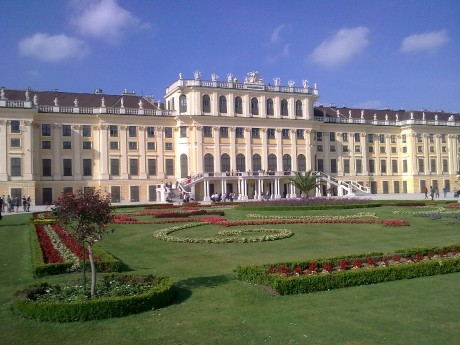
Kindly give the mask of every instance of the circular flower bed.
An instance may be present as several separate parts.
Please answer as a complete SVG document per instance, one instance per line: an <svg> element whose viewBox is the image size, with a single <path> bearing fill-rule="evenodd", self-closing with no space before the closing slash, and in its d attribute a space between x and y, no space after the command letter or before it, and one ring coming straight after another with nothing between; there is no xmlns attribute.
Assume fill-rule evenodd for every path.
<svg viewBox="0 0 460 345"><path fill-rule="evenodd" d="M13 311L25 317L42 321L64 322L83 321L125 316L169 305L174 297L174 287L172 281L168 278L162 277L126 275L107 275L98 285L98 296L94 298L88 298L80 284L66 284L54 285L43 283L21 290L16 293L12 302Z"/></svg>
<svg viewBox="0 0 460 345"><path fill-rule="evenodd" d="M215 244L232 243L249 243L269 241L279 240L293 236L293 232L286 229L252 229L226 230L218 232L218 235L223 236L232 236L234 237L219 238L210 237L206 238L199 238L181 237L171 236L172 233L189 228L207 224L205 223L190 223L185 225L166 228L155 231L154 237L161 240L173 242L198 243L211 243ZM251 236L235 237L241 235L251 233L262 233L258 236Z"/></svg>

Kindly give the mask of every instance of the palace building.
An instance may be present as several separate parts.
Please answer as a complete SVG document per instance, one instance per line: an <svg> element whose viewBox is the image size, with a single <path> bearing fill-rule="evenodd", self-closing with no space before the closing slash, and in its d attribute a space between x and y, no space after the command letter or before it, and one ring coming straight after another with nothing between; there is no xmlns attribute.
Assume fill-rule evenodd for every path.
<svg viewBox="0 0 460 345"><path fill-rule="evenodd" d="M318 89L304 80L298 88L292 80L284 87L276 77L273 85L265 83L257 72L249 72L242 83L229 73L226 81L220 81L214 73L209 80L202 80L200 72L196 71L192 79L179 79L167 87L163 103L125 90L121 95L108 95L99 90L93 93L0 89L0 195L30 195L37 204L51 203L63 192L95 187L111 194L112 202L140 202L165 201L167 193L190 192L198 200L209 200L214 193L234 193L239 200L300 197L300 193L288 181L296 171L314 171L317 177L327 182L315 195L353 195L359 193L418 193L425 187L459 189L460 159L460 114L435 111L352 109L344 107L315 105L319 97Z"/></svg>

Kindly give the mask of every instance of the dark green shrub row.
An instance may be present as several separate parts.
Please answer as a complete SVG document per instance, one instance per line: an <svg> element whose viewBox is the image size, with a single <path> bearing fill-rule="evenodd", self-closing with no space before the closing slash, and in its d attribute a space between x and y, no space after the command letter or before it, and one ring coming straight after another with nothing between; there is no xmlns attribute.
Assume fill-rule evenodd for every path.
<svg viewBox="0 0 460 345"><path fill-rule="evenodd" d="M125 316L142 312L169 305L173 301L175 293L172 281L168 278L163 277L161 278L156 278L157 284L150 290L142 294L131 296L115 297L95 298L83 301L68 302L66 301L60 302L34 301L33 296L49 286L45 283L39 284L17 292L14 297L12 303L12 310L16 313L28 318L40 321L65 322L84 321Z"/></svg>
<svg viewBox="0 0 460 345"><path fill-rule="evenodd" d="M38 236L34 225L30 225L29 228L31 248L32 260L33 273L35 277L42 277L44 276L61 274L69 272L73 264L72 262L55 263L47 264L45 263L45 259L40 245ZM96 245L93 247L95 256L100 260L95 262L97 272L120 272L122 263L100 247ZM89 266L89 262L87 262L88 268Z"/></svg>
<svg viewBox="0 0 460 345"><path fill-rule="evenodd" d="M268 203L267 202L267 206L251 206L249 202L248 204L235 206L235 209L239 210L250 211L272 211L270 210L279 211L306 210L335 210L346 209L367 208L380 207L383 205L379 203L356 204L330 205L322 205L300 206L273 206Z"/></svg>
<svg viewBox="0 0 460 345"><path fill-rule="evenodd" d="M268 270L272 267L286 266L291 270L296 267L307 268L312 262L316 262L319 267L323 266L328 262L337 267L342 259L356 259L364 263L368 258L381 259L384 255L375 251L373 253L351 255L329 258L318 258L313 260L294 262L283 262L274 264L238 266L235 270L238 279L256 284L269 286L282 295L288 294L307 293L339 288L378 283L388 281L451 273L460 271L460 258L437 260L429 260L408 264L402 264L391 266L374 267L368 269L348 270L327 274L294 276L287 278L278 274L269 274ZM441 247L426 247L398 250L396 254L388 254L387 257L394 255L414 255L418 253L425 254L431 253L438 254L443 250L447 251L455 249L460 250L460 244Z"/></svg>

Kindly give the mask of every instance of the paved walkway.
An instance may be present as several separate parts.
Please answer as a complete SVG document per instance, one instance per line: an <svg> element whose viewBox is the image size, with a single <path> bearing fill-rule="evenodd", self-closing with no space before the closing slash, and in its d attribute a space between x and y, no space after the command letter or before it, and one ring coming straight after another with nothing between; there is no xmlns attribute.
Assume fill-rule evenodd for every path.
<svg viewBox="0 0 460 345"><path fill-rule="evenodd" d="M377 200L421 200L419 201L431 200L425 198L423 193L408 194L400 193L394 194L372 194L361 196L356 196L359 198ZM9 213L5 212L2 212L2 216L6 216L10 215L28 213L33 214L31 213L37 212L50 211L52 207L42 205L30 206L30 212L24 212L21 206L18 213L14 212ZM460 198L453 197L453 192L448 193L446 199L442 195L438 198L435 198L435 200L448 200L460 202ZM126 202L124 203L120 203L114 204L114 206L123 205L123 206L128 205L136 206L137 205L144 205L147 203ZM200 202L206 204L211 202Z"/></svg>

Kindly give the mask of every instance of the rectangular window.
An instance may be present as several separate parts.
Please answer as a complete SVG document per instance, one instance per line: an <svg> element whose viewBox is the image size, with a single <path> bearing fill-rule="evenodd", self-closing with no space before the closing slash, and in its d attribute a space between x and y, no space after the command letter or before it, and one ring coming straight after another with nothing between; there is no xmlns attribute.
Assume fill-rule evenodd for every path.
<svg viewBox="0 0 460 345"><path fill-rule="evenodd" d="M333 142L336 140L336 133L334 132L330 132L329 135L329 139L332 143Z"/></svg>
<svg viewBox="0 0 460 345"><path fill-rule="evenodd" d="M430 170L432 173L436 173L436 159L432 158L430 160Z"/></svg>
<svg viewBox="0 0 460 345"><path fill-rule="evenodd" d="M330 162L330 169L331 173L337 173L337 160L335 159L331 159Z"/></svg>
<svg viewBox="0 0 460 345"><path fill-rule="evenodd" d="M63 176L72 176L72 159L63 159Z"/></svg>
<svg viewBox="0 0 460 345"><path fill-rule="evenodd" d="M343 162L343 171L345 174L349 174L350 172L350 160L348 159L344 159Z"/></svg>
<svg viewBox="0 0 460 345"><path fill-rule="evenodd" d="M289 133L289 129L282 129L282 138L285 139L289 139L290 135Z"/></svg>
<svg viewBox="0 0 460 345"><path fill-rule="evenodd" d="M297 129L296 131L296 135L298 139L304 139L304 130L302 129Z"/></svg>
<svg viewBox="0 0 460 345"><path fill-rule="evenodd" d="M323 152L323 145L317 145L317 152Z"/></svg>
<svg viewBox="0 0 460 345"><path fill-rule="evenodd" d="M342 133L342 141L344 142L348 142L348 133Z"/></svg>
<svg viewBox="0 0 460 345"><path fill-rule="evenodd" d="M244 128L240 127L237 127L235 131L236 138L244 138Z"/></svg>
<svg viewBox="0 0 460 345"><path fill-rule="evenodd" d="M132 137L137 137L137 127L135 126L128 126L128 137L134 138Z"/></svg>
<svg viewBox="0 0 460 345"><path fill-rule="evenodd" d="M434 146L430 146L430 150L429 148L430 152L430 153L434 153L435 151L435 150Z"/></svg>
<svg viewBox="0 0 460 345"><path fill-rule="evenodd" d="M402 149L403 154L404 153L407 153L407 148L405 145Z"/></svg>
<svg viewBox="0 0 460 345"><path fill-rule="evenodd" d="M442 146L442 152L445 153L447 152L447 147L446 146Z"/></svg>
<svg viewBox="0 0 460 345"><path fill-rule="evenodd" d="M379 150L380 148L380 154L385 154L386 150L385 146L380 146Z"/></svg>
<svg viewBox="0 0 460 345"><path fill-rule="evenodd" d="M62 136L71 136L72 130L71 125L62 125Z"/></svg>
<svg viewBox="0 0 460 345"><path fill-rule="evenodd" d="M402 143L406 143L406 134L403 134L402 137Z"/></svg>
<svg viewBox="0 0 460 345"><path fill-rule="evenodd" d="M82 136L85 137L91 137L91 126L89 125L83 125L82 128Z"/></svg>
<svg viewBox="0 0 460 345"><path fill-rule="evenodd" d="M171 143L167 142L166 144L165 142L165 150L168 151L172 151L173 149L173 143Z"/></svg>
<svg viewBox="0 0 460 345"><path fill-rule="evenodd" d="M128 141L128 146L129 150L137 150L138 146L138 143L136 142L130 141L129 143Z"/></svg>
<svg viewBox="0 0 460 345"><path fill-rule="evenodd" d="M147 162L147 167L148 175L157 175L157 170L156 159L148 159Z"/></svg>
<svg viewBox="0 0 460 345"><path fill-rule="evenodd" d="M330 152L336 152L336 148L335 145L330 145Z"/></svg>
<svg viewBox="0 0 460 345"><path fill-rule="evenodd" d="M397 174L398 172L398 161L394 159L392 161L392 172L393 174Z"/></svg>
<svg viewBox="0 0 460 345"><path fill-rule="evenodd" d="M251 132L252 136L252 138L260 138L260 129L258 128L252 128Z"/></svg>
<svg viewBox="0 0 460 345"><path fill-rule="evenodd" d="M387 161L385 160L380 160L381 173L387 173Z"/></svg>
<svg viewBox="0 0 460 345"><path fill-rule="evenodd" d="M42 176L47 177L53 176L51 174L51 159L42 159Z"/></svg>
<svg viewBox="0 0 460 345"><path fill-rule="evenodd" d="M320 132L316 132L316 141L322 141L322 134L324 133Z"/></svg>
<svg viewBox="0 0 460 345"><path fill-rule="evenodd" d="M379 143L384 144L385 142L385 136L384 134L380 134L379 137Z"/></svg>
<svg viewBox="0 0 460 345"><path fill-rule="evenodd" d="M362 172L362 160L360 159L356 159L356 173L361 174Z"/></svg>
<svg viewBox="0 0 460 345"><path fill-rule="evenodd" d="M382 181L382 186L383 194L388 194L389 192L389 186L388 181Z"/></svg>
<svg viewBox="0 0 460 345"><path fill-rule="evenodd" d="M180 126L180 137L182 138L186 138L187 136L187 126Z"/></svg>
<svg viewBox="0 0 460 345"><path fill-rule="evenodd" d="M407 173L408 171L408 162L405 158L403 161L403 173Z"/></svg>
<svg viewBox="0 0 460 345"><path fill-rule="evenodd" d="M448 163L448 159L442 159L442 172L444 173L448 173L449 168Z"/></svg>
<svg viewBox="0 0 460 345"><path fill-rule="evenodd" d="M396 154L397 152L397 147L391 147L391 152L392 154Z"/></svg>
<svg viewBox="0 0 460 345"><path fill-rule="evenodd" d="M267 139L274 139L275 137L275 129L273 128L268 128L267 131Z"/></svg>
<svg viewBox="0 0 460 345"><path fill-rule="evenodd" d="M172 138L173 136L173 134L172 127L165 127L164 130L164 134L165 138Z"/></svg>
<svg viewBox="0 0 460 345"><path fill-rule="evenodd" d="M370 159L369 162L369 173L375 173L375 161L372 159Z"/></svg>
<svg viewBox="0 0 460 345"><path fill-rule="evenodd" d="M118 137L118 126L116 125L110 125L109 128L110 133L110 137Z"/></svg>
<svg viewBox="0 0 460 345"><path fill-rule="evenodd" d="M323 159L318 159L317 162L318 167L318 171L322 171L320 172L324 171L324 163Z"/></svg>
<svg viewBox="0 0 460 345"><path fill-rule="evenodd" d="M117 150L119 149L119 145L118 141L111 141L110 144L110 149L113 150Z"/></svg>
<svg viewBox="0 0 460 345"><path fill-rule="evenodd" d="M70 141L63 141L63 149L71 149L72 147L72 142Z"/></svg>
<svg viewBox="0 0 460 345"><path fill-rule="evenodd" d="M420 143L422 142L422 135L423 134L419 133L417 135L417 142Z"/></svg>
<svg viewBox="0 0 460 345"><path fill-rule="evenodd" d="M393 187L394 191L392 192L396 193L400 193L400 185L399 181L393 181Z"/></svg>
<svg viewBox="0 0 460 345"><path fill-rule="evenodd" d="M368 148L368 152L371 153L375 152L374 151L374 147L373 146L369 146Z"/></svg>
<svg viewBox="0 0 460 345"><path fill-rule="evenodd" d="M372 134L368 134L368 143L373 143L374 141L374 135Z"/></svg>
<svg viewBox="0 0 460 345"><path fill-rule="evenodd" d="M429 141L430 143L434 143L434 134L429 134Z"/></svg>
<svg viewBox="0 0 460 345"><path fill-rule="evenodd" d="M220 137L223 138L228 138L229 134L228 136L228 127L220 127Z"/></svg>
<svg viewBox="0 0 460 345"><path fill-rule="evenodd" d="M343 153L348 153L349 152L349 148L348 145L343 145L342 148Z"/></svg>
<svg viewBox="0 0 460 345"><path fill-rule="evenodd" d="M419 153L423 153L423 147L421 146L417 146L417 152Z"/></svg>
<svg viewBox="0 0 460 345"><path fill-rule="evenodd" d="M83 141L82 146L83 149L91 149L92 147L92 142L90 141Z"/></svg>
<svg viewBox="0 0 460 345"><path fill-rule="evenodd" d="M42 136L51 136L51 125L49 124L42 124Z"/></svg>
<svg viewBox="0 0 460 345"><path fill-rule="evenodd" d="M110 161L110 174L113 176L119 176L120 174L120 160L117 158L111 158Z"/></svg>
<svg viewBox="0 0 460 345"><path fill-rule="evenodd" d="M424 159L423 158L419 158L418 161L418 169L420 173L424 173L425 171L424 163Z"/></svg>
<svg viewBox="0 0 460 345"><path fill-rule="evenodd" d="M10 132L13 133L20 133L20 121L18 120L11 120L10 123Z"/></svg>
<svg viewBox="0 0 460 345"><path fill-rule="evenodd" d="M391 135L390 140L391 140L391 144L396 144L396 135Z"/></svg>
<svg viewBox="0 0 460 345"><path fill-rule="evenodd" d="M148 137L150 138L155 137L155 127L149 126L147 128L146 126L147 136ZM187 127L183 126L180 128L185 127L185 128ZM186 131L185 132L185 137L186 135Z"/></svg>
<svg viewBox="0 0 460 345"><path fill-rule="evenodd" d="M212 137L212 127L210 126L204 126L203 129L203 136L206 137Z"/></svg>
<svg viewBox="0 0 460 345"><path fill-rule="evenodd" d="M361 152L361 148L360 145L355 145L355 151L356 153L360 153Z"/></svg>
<svg viewBox="0 0 460 345"><path fill-rule="evenodd" d="M360 134L358 133L354 133L354 141L356 142L360 142Z"/></svg>
<svg viewBox="0 0 460 345"><path fill-rule="evenodd" d="M137 176L138 174L138 159L134 158L130 158L129 161L129 174L133 176Z"/></svg>
<svg viewBox="0 0 460 345"><path fill-rule="evenodd" d="M21 142L20 138L11 138L10 141L10 147L15 148L19 148L21 146Z"/></svg>
<svg viewBox="0 0 460 345"><path fill-rule="evenodd" d="M165 159L165 172L167 176L173 176L174 174L174 160L172 159Z"/></svg>
<svg viewBox="0 0 460 345"><path fill-rule="evenodd" d="M153 151L151 150L156 150L156 143L154 142L147 142L147 150Z"/></svg>
<svg viewBox="0 0 460 345"><path fill-rule="evenodd" d="M42 149L51 149L51 141L42 141Z"/></svg>
<svg viewBox="0 0 460 345"><path fill-rule="evenodd" d="M12 157L10 160L10 176L16 177L21 176L21 158Z"/></svg>
<svg viewBox="0 0 460 345"><path fill-rule="evenodd" d="M83 159L83 176L91 176L92 174L92 160L90 159Z"/></svg>

